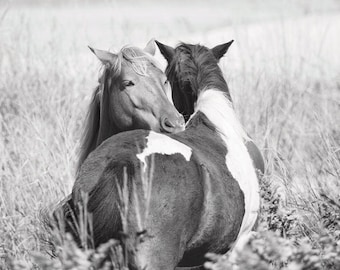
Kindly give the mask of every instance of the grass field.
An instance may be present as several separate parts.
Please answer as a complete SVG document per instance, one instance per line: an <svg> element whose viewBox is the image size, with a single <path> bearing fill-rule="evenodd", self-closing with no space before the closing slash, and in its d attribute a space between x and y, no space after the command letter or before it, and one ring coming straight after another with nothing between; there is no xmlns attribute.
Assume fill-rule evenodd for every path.
<svg viewBox="0 0 340 270"><path fill-rule="evenodd" d="M197 42L212 46L235 38L235 42L221 64L230 87L236 110L242 122L263 152L266 160L267 168L266 179L272 181L274 187L278 186L285 211L292 211L299 220L299 236L308 238L310 247L326 232L336 239L331 243L340 255L339 237L340 141L340 21L339 4L335 1L325 1L323 6L317 6L315 1L286 2L283 6L273 1L245 1L241 4L232 1L212 6L199 2L196 13L191 8L191 2L184 0L179 11L170 5L166 6L154 5L150 1L145 5L134 3L134 10L117 0L97 7L76 4L65 7L10 5L0 5L0 269L12 269L10 262L19 262L16 269L30 269L33 260L32 253L45 253L38 236L45 233L39 223L39 210L57 202L70 192L74 178L78 144L90 95L97 82L99 64L87 48L87 44L104 49L117 49L128 43L143 45L152 37L174 46L179 40ZM332 251L319 248L318 260ZM298 269L332 269L321 262L319 268L293 268ZM208 6L211 11L205 15Z"/></svg>

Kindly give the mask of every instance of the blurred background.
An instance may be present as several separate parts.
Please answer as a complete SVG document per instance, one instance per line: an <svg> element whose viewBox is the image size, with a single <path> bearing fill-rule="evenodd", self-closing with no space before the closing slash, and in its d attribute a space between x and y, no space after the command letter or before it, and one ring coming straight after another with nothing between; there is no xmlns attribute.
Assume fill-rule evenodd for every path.
<svg viewBox="0 0 340 270"><path fill-rule="evenodd" d="M93 44L94 46L105 47L113 45L120 47L128 43L144 42L151 37L164 38L172 37L182 39L194 33L201 33L212 29L241 24L247 24L272 20L282 20L286 18L294 18L314 14L322 14L333 13L339 10L340 4L338 0L288 0L284 1L266 0L243 0L239 1L231 0L194 1L186 0L165 1L147 0L142 1L132 0L125 1L121 0L109 1L82 1L76 0L66 1L48 0L44 1L38 0L15 0L11 1L1 0L2 22L2 31L9 31L18 24L32 31L32 42L42 43L55 36L62 34L63 39L74 37L80 43ZM12 21L16 15L21 14L19 22ZM48 27L52 25L53 33ZM8 8L8 15L4 14Z"/></svg>

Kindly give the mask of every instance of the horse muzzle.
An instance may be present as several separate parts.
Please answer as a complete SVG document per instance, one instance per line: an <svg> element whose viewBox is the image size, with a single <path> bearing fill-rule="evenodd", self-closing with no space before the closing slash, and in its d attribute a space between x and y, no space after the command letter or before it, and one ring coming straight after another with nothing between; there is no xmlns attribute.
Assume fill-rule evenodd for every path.
<svg viewBox="0 0 340 270"><path fill-rule="evenodd" d="M168 133L175 133L179 132L184 131L185 127L185 121L182 115L178 114L180 115L173 117L169 116L165 116L161 118L160 127L161 125L161 131Z"/></svg>

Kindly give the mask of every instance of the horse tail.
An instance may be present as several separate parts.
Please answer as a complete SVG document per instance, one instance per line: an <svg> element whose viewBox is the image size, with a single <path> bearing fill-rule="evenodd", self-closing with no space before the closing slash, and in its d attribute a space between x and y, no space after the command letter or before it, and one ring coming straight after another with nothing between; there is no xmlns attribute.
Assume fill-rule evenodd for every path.
<svg viewBox="0 0 340 270"><path fill-rule="evenodd" d="M41 244L46 247L46 248L52 257L56 257L56 247L62 241L64 233L70 233L73 237L77 244L80 245L77 232L75 225L74 205L70 195L64 199L54 206L48 206L40 209L39 214L39 225L44 229L43 231L48 233L42 233L38 235Z"/></svg>
<svg viewBox="0 0 340 270"><path fill-rule="evenodd" d="M60 232L64 233L68 233L72 235L74 241L80 246L81 244L79 233L79 231L78 222L76 217L78 213L73 201L72 198L71 194L64 199L60 202L57 205L52 213L52 217L50 219L50 225L53 223L54 228L57 228Z"/></svg>

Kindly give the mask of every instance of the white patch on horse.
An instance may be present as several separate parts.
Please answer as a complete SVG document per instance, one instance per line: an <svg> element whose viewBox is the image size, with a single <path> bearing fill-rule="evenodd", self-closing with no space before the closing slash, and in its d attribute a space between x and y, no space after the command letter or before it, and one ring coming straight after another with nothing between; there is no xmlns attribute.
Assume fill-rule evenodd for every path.
<svg viewBox="0 0 340 270"><path fill-rule="evenodd" d="M195 110L195 112L200 111L205 114L208 118L215 126L226 145L228 150L226 157L226 163L227 167L236 181L238 182L240 187L244 194L245 200L245 213L242 223L235 245L237 245L241 236L249 233L252 229L256 221L258 214L260 205L259 184L253 163L246 147L245 142L250 140L243 128L236 115L231 102L221 91L213 89L206 90L199 96Z"/></svg>
<svg viewBox="0 0 340 270"><path fill-rule="evenodd" d="M187 162L191 159L192 149L186 145L163 134L158 133L151 131L147 138L147 144L144 150L140 153L136 155L139 160L143 163L143 167L144 173L147 168L146 157L151 156L149 155L155 154L172 155L178 153L184 157Z"/></svg>
<svg viewBox="0 0 340 270"><path fill-rule="evenodd" d="M174 104L172 96L172 90L169 82L168 82L166 87L166 91L165 92L168 99L171 103L173 106Z"/></svg>

